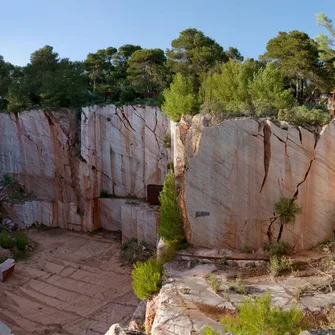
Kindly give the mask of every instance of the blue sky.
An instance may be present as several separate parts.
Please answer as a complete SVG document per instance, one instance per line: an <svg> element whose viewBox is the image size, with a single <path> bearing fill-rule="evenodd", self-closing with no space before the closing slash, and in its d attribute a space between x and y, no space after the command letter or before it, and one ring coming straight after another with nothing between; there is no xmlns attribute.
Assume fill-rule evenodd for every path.
<svg viewBox="0 0 335 335"><path fill-rule="evenodd" d="M169 0L60 0L0 0L1 17L0 22L0 55L4 56L5 60L17 65L24 65L28 62L31 53L46 44L52 45L59 54L72 60L84 60L87 53L111 46L118 47L124 44L138 44L145 48L159 47L164 50L170 46L170 42L184 29L191 27L201 30L207 35L213 38L225 48L236 46L244 56L256 58L265 51L266 42L277 35L278 31L288 31L296 29L307 32L311 37L315 37L323 29L316 26L314 13L323 12L335 21L335 0Z"/></svg>

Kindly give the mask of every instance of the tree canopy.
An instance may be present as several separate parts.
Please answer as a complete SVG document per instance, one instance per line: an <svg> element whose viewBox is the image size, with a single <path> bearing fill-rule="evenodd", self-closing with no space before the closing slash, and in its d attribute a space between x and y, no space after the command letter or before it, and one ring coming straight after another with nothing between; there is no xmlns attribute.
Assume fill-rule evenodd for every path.
<svg viewBox="0 0 335 335"><path fill-rule="evenodd" d="M165 66L166 57L163 50L159 49L141 49L135 51L132 55L128 62L129 66L127 70L129 82L139 91L151 92L156 91L161 91L166 85L166 80L167 70Z"/></svg>
<svg viewBox="0 0 335 335"><path fill-rule="evenodd" d="M138 45L126 44L118 48L111 46L89 53L84 61L78 62L59 57L52 46L47 45L32 53L29 63L21 68L6 62L0 54L0 110L18 112L28 108L50 108L71 107L108 102L119 103L153 103L160 104L164 112L176 122L184 115L200 112L210 112L225 118L234 115L254 115L259 116L288 117L296 123L301 121L311 124L323 124L327 118L324 114L325 106L322 101L323 94L329 94L335 87L335 30L331 19L321 12L316 16L318 25L327 31L313 39L301 31L282 32L268 41L265 53L259 57L259 61L251 59L245 59L237 48L231 46L225 49L216 41L195 28L189 28L181 31L178 37L172 40L171 47L164 51L157 48L145 49Z"/></svg>

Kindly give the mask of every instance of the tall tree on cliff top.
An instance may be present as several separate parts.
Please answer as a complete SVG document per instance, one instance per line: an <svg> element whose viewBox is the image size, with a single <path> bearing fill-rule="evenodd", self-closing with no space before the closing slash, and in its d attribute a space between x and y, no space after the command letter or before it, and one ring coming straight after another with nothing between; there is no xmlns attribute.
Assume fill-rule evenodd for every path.
<svg viewBox="0 0 335 335"><path fill-rule="evenodd" d="M114 72L113 74L115 78L118 82L118 85L123 86L124 86L127 75L128 63L128 61L131 57L134 52L138 50L142 49L139 45L135 45L128 44L121 46L118 50L113 56Z"/></svg>
<svg viewBox="0 0 335 335"><path fill-rule="evenodd" d="M244 59L244 58L241 54L238 49L233 47L229 47L229 48L226 52L228 59L231 59L238 62L242 62Z"/></svg>
<svg viewBox="0 0 335 335"><path fill-rule="evenodd" d="M320 34L315 39L318 44L320 57L323 61L328 63L332 63L335 68L335 30L333 26L332 20L326 16L325 15L324 13L318 13L320 14L316 14L317 22L318 25L323 27L327 29L327 30L329 34L330 35Z"/></svg>
<svg viewBox="0 0 335 335"><path fill-rule="evenodd" d="M10 85L11 79L10 75L11 71L15 68L10 64L5 62L2 56L0 54L0 111L5 109L7 104L7 100L8 90Z"/></svg>
<svg viewBox="0 0 335 335"><path fill-rule="evenodd" d="M237 62L231 59L226 63L221 65L220 72L217 72L210 75L202 82L202 89L201 89L204 99L203 99L207 106L214 105L218 102L225 113L231 113L252 112L253 109L251 96L249 90L249 86L260 67L260 63L251 59L246 60L244 63Z"/></svg>
<svg viewBox="0 0 335 335"><path fill-rule="evenodd" d="M128 61L129 68L127 70L129 82L134 86L137 91L142 92L150 92L157 91L161 92L165 88L166 84L167 76L167 70L165 66L166 58L162 49L142 49L134 52L131 57Z"/></svg>
<svg viewBox="0 0 335 335"><path fill-rule="evenodd" d="M309 81L314 87L314 89L321 90L326 89L327 85L327 75L319 59L318 48L316 42L309 37L306 33L295 30L289 33L283 32L279 32L279 35L269 41L266 47L267 51L265 55L269 60L276 61L280 67L295 83L295 90L296 102L303 103L306 98L304 90L306 89Z"/></svg>
<svg viewBox="0 0 335 335"><path fill-rule="evenodd" d="M41 103L41 98L40 94L43 81L44 77L47 73L56 71L59 60L59 54L53 51L53 47L47 45L44 47L39 49L31 54L30 60L30 64L25 67L23 71L24 75L30 90L29 94L33 104L40 105Z"/></svg>
<svg viewBox="0 0 335 335"><path fill-rule="evenodd" d="M31 54L30 62L27 66L20 68L16 68L12 75L13 79L8 92L8 102L9 100L8 109L11 111L19 111L25 108L36 106L42 106L41 88L43 84L43 81L47 73L53 73L57 68L59 60L58 54L54 52L52 47L47 45Z"/></svg>
<svg viewBox="0 0 335 335"><path fill-rule="evenodd" d="M67 59L59 59L58 54L54 52L52 46L46 46L34 52L31 56L30 62L26 67L18 68L18 67L13 70L11 75L12 79L7 98L9 102L7 110L16 112L31 107L68 107L77 106L85 103L87 99L86 77L82 63L76 62L71 62Z"/></svg>
<svg viewBox="0 0 335 335"><path fill-rule="evenodd" d="M330 35L320 34L315 39L318 45L319 49L319 54L321 59L324 63L324 67L328 70L330 85L329 91L335 88L335 70L334 72L335 64L335 31L332 20L326 16L322 13L316 15L317 19L317 24L326 28L329 34Z"/></svg>
<svg viewBox="0 0 335 335"><path fill-rule="evenodd" d="M97 88L97 85L112 84L112 73L114 69L113 62L113 55L117 52L117 48L109 47L108 48L99 50L95 53L89 53L85 61L85 65L88 72L88 76L90 80L90 87L93 92L95 92ZM101 91L104 91L105 87L102 87Z"/></svg>
<svg viewBox="0 0 335 335"><path fill-rule="evenodd" d="M44 77L40 95L42 99L42 106L52 108L67 107L79 107L83 105L87 102L87 82L83 64L79 62L72 62L67 59L62 59L54 72L47 72Z"/></svg>
<svg viewBox="0 0 335 335"><path fill-rule="evenodd" d="M182 115L193 114L197 113L199 107L197 99L193 92L192 82L189 78L184 76L180 73L177 73L174 77L170 87L164 90L164 102L162 106L162 109L166 115L167 115L174 121L179 121Z"/></svg>
<svg viewBox="0 0 335 335"><path fill-rule="evenodd" d="M206 36L200 31L192 27L181 32L179 37L171 42L172 48L167 50L166 52L168 59L167 66L175 73L180 73L185 76L191 77L194 84L194 91L196 94L200 84L200 77L210 69L218 62L226 62L228 58L222 47L214 40Z"/></svg>

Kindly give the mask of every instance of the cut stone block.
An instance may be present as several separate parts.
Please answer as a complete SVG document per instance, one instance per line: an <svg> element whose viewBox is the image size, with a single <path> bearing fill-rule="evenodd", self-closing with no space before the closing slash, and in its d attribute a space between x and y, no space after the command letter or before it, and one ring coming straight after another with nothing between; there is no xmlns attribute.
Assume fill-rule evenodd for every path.
<svg viewBox="0 0 335 335"><path fill-rule="evenodd" d="M11 276L14 271L15 264L15 260L13 259L7 259L7 260L0 264L0 281L4 281L9 277Z"/></svg>

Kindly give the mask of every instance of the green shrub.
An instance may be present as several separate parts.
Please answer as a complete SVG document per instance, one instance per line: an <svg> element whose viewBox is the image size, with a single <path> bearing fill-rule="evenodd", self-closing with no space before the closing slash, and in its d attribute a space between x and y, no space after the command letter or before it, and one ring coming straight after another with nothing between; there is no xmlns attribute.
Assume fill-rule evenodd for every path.
<svg viewBox="0 0 335 335"><path fill-rule="evenodd" d="M247 299L239 306L237 316L227 315L221 319L221 323L225 332L228 333L232 333L235 335L257 335L261 334L266 335L283 335L287 334L294 335L298 335L301 330L303 314L298 308L292 308L287 311L285 311L278 307L271 307L271 296L269 293L262 297L255 298L255 300Z"/></svg>
<svg viewBox="0 0 335 335"><path fill-rule="evenodd" d="M277 256L272 256L270 259L270 270L271 274L275 277L284 273L293 271L293 263L291 259L285 257Z"/></svg>
<svg viewBox="0 0 335 335"><path fill-rule="evenodd" d="M220 335L218 332L214 331L214 329L208 326L203 330L203 335Z"/></svg>
<svg viewBox="0 0 335 335"><path fill-rule="evenodd" d="M286 254L287 254L290 249L290 245L288 243L284 242L280 242L276 243L271 243L267 244L264 246L264 250L268 252L269 256L271 257L275 256L280 257Z"/></svg>
<svg viewBox="0 0 335 335"><path fill-rule="evenodd" d="M134 292L138 298L143 300L149 298L153 294L159 291L160 287L161 289L163 270L163 264L155 259L152 258L143 263L139 262L135 264L131 274L132 278L132 285Z"/></svg>
<svg viewBox="0 0 335 335"><path fill-rule="evenodd" d="M11 175L7 173L3 175L3 183L5 187L12 187L14 182L13 183L13 179Z"/></svg>
<svg viewBox="0 0 335 335"><path fill-rule="evenodd" d="M6 249L10 249L12 248L14 244L14 240L10 236L5 233L1 233L0 236L0 245L1 247Z"/></svg>
<svg viewBox="0 0 335 335"><path fill-rule="evenodd" d="M174 121L179 121L183 114L185 115L190 114L196 114L198 109L198 102L193 90L193 84L190 78L186 77L179 73L177 73L174 77L172 82L169 88L165 89L163 93L165 102L163 102L162 107L163 112L168 116Z"/></svg>
<svg viewBox="0 0 335 335"><path fill-rule="evenodd" d="M178 248L179 247L173 244L170 244L165 251L164 250L160 256L159 255L159 260L164 264L170 261L175 257Z"/></svg>
<svg viewBox="0 0 335 335"><path fill-rule="evenodd" d="M135 100L136 96L136 94L135 89L131 86L127 86L122 89L120 93L120 104L129 103Z"/></svg>
<svg viewBox="0 0 335 335"><path fill-rule="evenodd" d="M281 239L284 226L284 225L289 224L293 224L295 223L296 215L301 214L302 210L302 207L297 204L295 199L288 198L284 197L281 197L280 201L275 204L275 211L278 215L280 219L281 224L277 239L277 243L279 243Z"/></svg>
<svg viewBox="0 0 335 335"><path fill-rule="evenodd" d="M17 248L22 251L25 251L26 247L29 243L29 239L25 233L17 233L15 236L15 240Z"/></svg>
<svg viewBox="0 0 335 335"><path fill-rule="evenodd" d="M206 279L211 288L217 293L221 285L222 281L221 279L217 277L213 272L206 277Z"/></svg>
<svg viewBox="0 0 335 335"><path fill-rule="evenodd" d="M294 99L290 90L285 88L287 79L285 72L274 63L270 62L265 67L258 70L254 75L253 79L249 85L249 90L254 108L257 116L264 116L277 115L279 109L291 108L294 104Z"/></svg>
<svg viewBox="0 0 335 335"><path fill-rule="evenodd" d="M301 126L322 126L328 123L330 119L329 113L319 108L310 108L307 106L298 106L291 109L283 109L279 111L278 115L278 119L281 120L287 121L296 125Z"/></svg>
<svg viewBox="0 0 335 335"><path fill-rule="evenodd" d="M185 239L183 228L183 221L180 209L178 205L177 198L177 193L175 187L175 183L174 174L172 170L166 176L163 188L159 196L160 206L160 225L159 232L163 239L165 241L169 244L173 244L177 245L182 243Z"/></svg>
<svg viewBox="0 0 335 335"><path fill-rule="evenodd" d="M239 294L243 295L247 295L248 293L246 288L245 287L241 278L237 278L236 280L236 284L238 285L236 292Z"/></svg>
<svg viewBox="0 0 335 335"><path fill-rule="evenodd" d="M295 199L281 197L279 202L276 203L275 208L276 213L277 213L282 220L286 223L294 223L296 215L301 214L302 210L301 206L298 205L295 201Z"/></svg>
<svg viewBox="0 0 335 335"><path fill-rule="evenodd" d="M164 138L164 147L167 149L171 148L171 135L168 133L167 133Z"/></svg>

